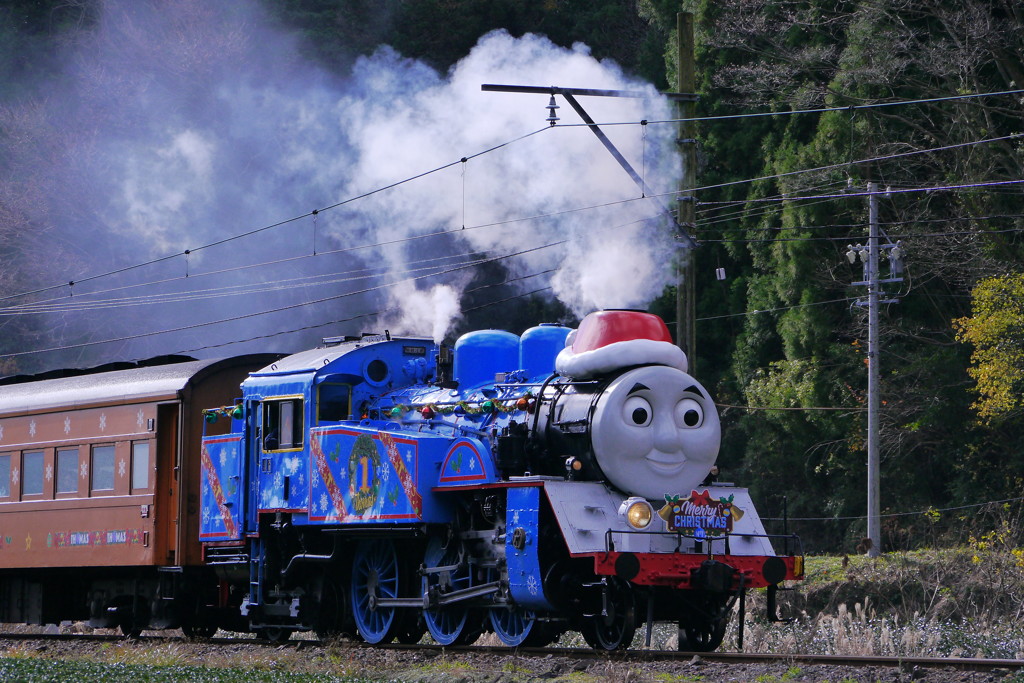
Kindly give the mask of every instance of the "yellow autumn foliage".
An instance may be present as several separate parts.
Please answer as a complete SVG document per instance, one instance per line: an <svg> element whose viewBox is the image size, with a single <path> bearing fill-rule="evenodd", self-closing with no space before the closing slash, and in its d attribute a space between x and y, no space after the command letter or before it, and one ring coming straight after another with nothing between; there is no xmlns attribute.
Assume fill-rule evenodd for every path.
<svg viewBox="0 0 1024 683"><path fill-rule="evenodd" d="M978 412L979 418L986 422L1006 417L1024 407L1024 309L1024 274L1011 274L983 279L972 291L972 314L968 317L955 319L953 323L960 341L969 343L974 347L968 372L975 381L978 397L973 406Z"/></svg>

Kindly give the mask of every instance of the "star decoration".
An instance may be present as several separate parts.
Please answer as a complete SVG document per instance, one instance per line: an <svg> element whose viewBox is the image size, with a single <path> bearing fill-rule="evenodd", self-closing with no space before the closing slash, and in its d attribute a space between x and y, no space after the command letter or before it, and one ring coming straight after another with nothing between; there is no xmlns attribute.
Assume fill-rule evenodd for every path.
<svg viewBox="0 0 1024 683"><path fill-rule="evenodd" d="M119 462L118 468L119 476L123 478L126 474L127 464L123 457Z"/></svg>
<svg viewBox="0 0 1024 683"><path fill-rule="evenodd" d="M52 464L47 463L45 477L47 481L51 481L53 476L53 468Z"/></svg>
<svg viewBox="0 0 1024 683"><path fill-rule="evenodd" d="M86 461L82 461L80 468L80 475L82 479L87 478L88 474L88 464Z"/></svg>
<svg viewBox="0 0 1024 683"><path fill-rule="evenodd" d="M37 428L37 424L34 419L30 422L29 429L29 433L30 437L34 437L36 434Z"/></svg>
<svg viewBox="0 0 1024 683"><path fill-rule="evenodd" d="M15 467L12 472L12 480L15 485L18 484L19 480L19 470Z"/></svg>
<svg viewBox="0 0 1024 683"><path fill-rule="evenodd" d="M64 422L64 432L65 434L69 434L71 430L71 421L70 417L65 417Z"/></svg>
<svg viewBox="0 0 1024 683"><path fill-rule="evenodd" d="M107 421L105 413L101 413L99 421L99 427L100 431L104 431L106 427L106 423Z"/></svg>
<svg viewBox="0 0 1024 683"><path fill-rule="evenodd" d="M30 534L26 536L25 545L25 550L31 550L32 539Z"/></svg>

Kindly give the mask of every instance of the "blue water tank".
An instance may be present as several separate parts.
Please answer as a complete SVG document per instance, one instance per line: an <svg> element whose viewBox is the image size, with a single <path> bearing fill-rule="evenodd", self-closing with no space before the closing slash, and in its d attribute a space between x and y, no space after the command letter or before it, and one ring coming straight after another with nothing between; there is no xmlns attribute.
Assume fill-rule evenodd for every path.
<svg viewBox="0 0 1024 683"><path fill-rule="evenodd" d="M497 373L519 370L519 337L509 332L497 330L480 330L465 334L457 340L454 349L454 378L459 384L460 389L478 386L485 383L493 383Z"/></svg>
<svg viewBox="0 0 1024 683"><path fill-rule="evenodd" d="M526 370L528 377L532 380L546 377L554 372L554 364L556 356L564 347L567 336L571 332L571 328L552 323L543 323L527 330L522 335L519 348L519 368Z"/></svg>

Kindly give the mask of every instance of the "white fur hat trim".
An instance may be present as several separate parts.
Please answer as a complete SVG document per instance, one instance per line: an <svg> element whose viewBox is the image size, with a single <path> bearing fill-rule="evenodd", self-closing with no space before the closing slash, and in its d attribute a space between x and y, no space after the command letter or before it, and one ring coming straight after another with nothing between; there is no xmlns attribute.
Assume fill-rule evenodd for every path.
<svg viewBox="0 0 1024 683"><path fill-rule="evenodd" d="M613 370L640 365L666 365L686 372L688 366L685 353L678 347L668 342L648 339L636 339L612 343L595 349L575 354L571 346L566 346L556 357L555 368L558 373L573 378L584 379L607 373Z"/></svg>

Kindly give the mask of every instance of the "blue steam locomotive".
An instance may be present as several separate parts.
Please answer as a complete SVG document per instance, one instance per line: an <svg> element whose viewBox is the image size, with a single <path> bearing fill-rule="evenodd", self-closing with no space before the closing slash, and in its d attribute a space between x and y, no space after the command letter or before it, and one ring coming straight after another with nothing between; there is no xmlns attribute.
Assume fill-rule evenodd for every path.
<svg viewBox="0 0 1024 683"><path fill-rule="evenodd" d="M643 312L611 310L590 314L577 329L541 324L520 336L493 330L464 334L451 349L428 340L380 335L325 340L325 346L284 358L248 376L236 404L207 409L202 451L201 538L205 563L216 571L218 582L201 600L204 627L254 631L274 640L310 629L322 637L340 634L373 643L418 642L426 631L440 645L470 643L487 629L509 646L548 644L566 630L578 630L594 649L628 648L638 627L662 621L679 624L679 649L710 650L720 645L733 607L749 588L768 587L771 615L778 586L803 575L796 537L779 537L785 552L777 555L745 489L710 482L720 443L719 415L707 390L686 372L686 360L659 317Z"/></svg>

